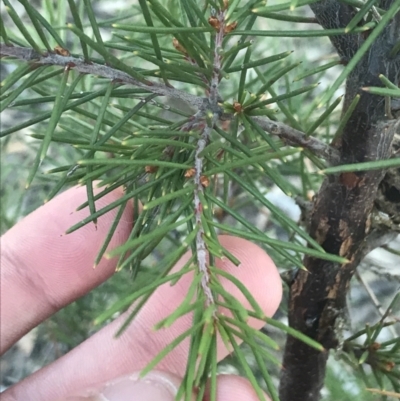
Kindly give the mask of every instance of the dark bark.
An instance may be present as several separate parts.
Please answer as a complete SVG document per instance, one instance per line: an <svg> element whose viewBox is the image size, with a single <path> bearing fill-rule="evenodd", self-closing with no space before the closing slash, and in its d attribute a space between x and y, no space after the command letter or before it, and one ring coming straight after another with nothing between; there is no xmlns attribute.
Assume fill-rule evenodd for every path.
<svg viewBox="0 0 400 401"><path fill-rule="evenodd" d="M338 346L337 334L346 304L346 297L351 279L367 248L368 236L371 232L369 220L380 185L386 171L375 170L363 172L329 175L323 183L315 199L310 220L310 234L327 252L345 257L350 261L346 264L340 264L309 257L305 258L304 263L308 271L299 271L290 288L289 313L289 325L318 341L325 347L326 351L319 352L293 337L288 336L284 356L280 387L280 401L315 401L319 399L324 380L329 350ZM333 145L340 153L339 165L384 159L390 156L394 133L400 134L400 121L385 118L385 98L362 91L362 87L382 85L378 77L382 73L394 83L399 84L400 56L390 57L389 53L396 41L400 39L400 11L359 63L347 80L343 114L358 93L362 97L345 127L342 136ZM324 0L310 6L322 27L326 29L345 27L356 12L352 7L335 0ZM353 56L365 39L362 34L331 37L331 41L341 58L346 62ZM380 1L380 7L388 8L392 1Z"/></svg>
<svg viewBox="0 0 400 401"><path fill-rule="evenodd" d="M389 169L379 187L378 196L375 203L378 209L388 215L392 222L400 226L400 167ZM398 135L394 138L392 147L393 151L396 155L400 156L400 135ZM398 116L399 120L400 116Z"/></svg>

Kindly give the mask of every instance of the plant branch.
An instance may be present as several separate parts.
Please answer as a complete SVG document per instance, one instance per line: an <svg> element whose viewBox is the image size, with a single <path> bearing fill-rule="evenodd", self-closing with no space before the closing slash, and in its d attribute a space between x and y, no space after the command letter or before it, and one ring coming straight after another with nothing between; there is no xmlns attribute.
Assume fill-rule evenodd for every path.
<svg viewBox="0 0 400 401"><path fill-rule="evenodd" d="M355 276L361 285L364 289L380 316L382 317L385 315L385 311L382 306L382 305L379 301L374 292L371 288L369 284L359 272L360 271L356 271ZM395 332L392 327L392 335L393 333L395 337L396 336L396 332Z"/></svg>
<svg viewBox="0 0 400 401"><path fill-rule="evenodd" d="M82 58L70 56L65 56L54 53L39 54L34 49L15 46L8 46L2 43L0 45L0 57L8 56L29 62L31 62L35 65L54 65L64 67L68 67L84 74L90 74L101 77L120 82L120 83L133 85L159 95L167 96L181 100L196 109L200 109L207 106L207 98L196 96L159 83L153 82L149 85L139 81L128 74L124 72L106 65L100 64L93 62L85 62Z"/></svg>
<svg viewBox="0 0 400 401"><path fill-rule="evenodd" d="M218 92L219 74L215 71L220 71L221 55L214 54L219 57L218 65L214 65L214 71L210 85L209 98L197 96L154 82L150 86L135 79L128 74L124 72L109 66L92 62L90 63L85 62L82 58L51 53L41 54L30 48L0 44L0 57L8 56L29 62L38 65L53 65L72 68L81 73L86 74L90 74L117 81L121 83L135 86L156 94L181 100L191 106L195 109L203 111L209 110L223 120L229 120L233 119L233 114L227 113L222 113L222 109L217 100L219 96ZM333 165L337 164L339 157L337 150L314 137L308 136L304 133L282 123L261 117L250 117L263 129L270 134L279 136L288 146L300 146L309 150L317 156L323 158Z"/></svg>
<svg viewBox="0 0 400 401"><path fill-rule="evenodd" d="M207 186L204 180L203 176L204 156L202 156L202 152L210 141L212 131L220 116L220 108L218 104L219 94L218 88L219 88L221 64L221 53L225 27L225 11L219 9L215 14L217 31L215 39L215 44L213 62L213 70L210 83L208 100L211 111L213 112L211 120L204 128L198 141L195 154L195 171L194 180L196 187L194 193L194 200L196 224L199 228L196 238L196 249L198 266L199 270L202 275L201 285L206 297L207 306L216 304L210 287L210 277L207 260L207 247L204 240L205 233L202 221L202 217L204 205L202 205L201 199L204 199L204 187Z"/></svg>
<svg viewBox="0 0 400 401"><path fill-rule="evenodd" d="M339 162L340 156L338 150L328 145L322 141L312 136L308 136L304 133L280 122L273 121L265 117L251 117L263 130L282 139L287 145L294 146L300 146L309 150L314 154L327 160L330 164L335 165Z"/></svg>
<svg viewBox="0 0 400 401"><path fill-rule="evenodd" d="M203 238L205 234L202 221L203 207L200 193L203 194L204 190L202 175L204 158L200 155L208 143L212 131L212 127L206 126L203 130L200 139L198 140L195 155L195 171L194 180L195 184L194 199L195 216L196 224L199 229L196 236L196 252L198 268L201 275L202 275L201 284L203 291L206 297L206 302L207 306L214 304L216 304L210 287L210 276L208 268L207 255L207 247Z"/></svg>
<svg viewBox="0 0 400 401"><path fill-rule="evenodd" d="M366 238L363 246L361 252L361 257L362 259L371 252L375 249L386 245L395 240L398 235L398 233L388 228L378 228L372 230Z"/></svg>

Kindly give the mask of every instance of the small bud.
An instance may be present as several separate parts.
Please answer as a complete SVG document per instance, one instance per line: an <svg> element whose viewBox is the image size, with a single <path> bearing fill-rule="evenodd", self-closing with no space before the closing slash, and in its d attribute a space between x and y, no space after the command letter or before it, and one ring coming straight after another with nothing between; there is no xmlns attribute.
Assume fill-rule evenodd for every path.
<svg viewBox="0 0 400 401"><path fill-rule="evenodd" d="M387 361L385 364L385 370L390 372L391 371L392 371L395 366L395 363L392 361Z"/></svg>
<svg viewBox="0 0 400 401"><path fill-rule="evenodd" d="M234 110L238 113L241 113L243 110L241 103L237 102L234 102L233 105Z"/></svg>
<svg viewBox="0 0 400 401"><path fill-rule="evenodd" d="M149 166L145 166L145 172L148 173L154 173L158 170L158 166L154 166L148 165Z"/></svg>
<svg viewBox="0 0 400 401"><path fill-rule="evenodd" d="M307 191L307 200L312 201L313 201L315 194L315 192L311 190Z"/></svg>
<svg viewBox="0 0 400 401"><path fill-rule="evenodd" d="M213 213L216 218L216 219L221 220L226 216L226 212L221 208L218 207L214 209L214 213Z"/></svg>
<svg viewBox="0 0 400 401"><path fill-rule="evenodd" d="M380 349L381 345L380 343L375 342L371 344L370 347L371 350L375 351L379 349Z"/></svg>
<svg viewBox="0 0 400 401"><path fill-rule="evenodd" d="M236 29L238 23L236 21L231 23L226 26L225 25L224 32L225 33L229 33Z"/></svg>
<svg viewBox="0 0 400 401"><path fill-rule="evenodd" d="M214 29L219 30L220 28L220 21L215 17L211 16L208 20L209 23Z"/></svg>
<svg viewBox="0 0 400 401"><path fill-rule="evenodd" d="M209 185L209 179L208 177L203 175L203 176L200 177L200 183L201 183L203 187L208 187Z"/></svg>
<svg viewBox="0 0 400 401"><path fill-rule="evenodd" d="M173 45L175 49L184 54L187 55L187 51L186 50L180 43L176 38L173 38Z"/></svg>
<svg viewBox="0 0 400 401"><path fill-rule="evenodd" d="M70 52L66 49L62 48L61 46L57 45L54 49L55 53L57 54L65 57L70 56Z"/></svg>
<svg viewBox="0 0 400 401"><path fill-rule="evenodd" d="M189 178L193 177L195 173L195 169L193 168L191 168L187 170L186 171L184 175L185 178Z"/></svg>

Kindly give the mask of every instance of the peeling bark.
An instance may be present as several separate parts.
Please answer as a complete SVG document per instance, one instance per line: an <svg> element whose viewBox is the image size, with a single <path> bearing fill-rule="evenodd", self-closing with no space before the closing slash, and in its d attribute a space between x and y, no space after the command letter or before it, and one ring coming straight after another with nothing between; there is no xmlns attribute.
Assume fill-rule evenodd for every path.
<svg viewBox="0 0 400 401"><path fill-rule="evenodd" d="M284 356L280 387L280 401L317 401L324 381L328 351L338 346L337 333L346 304L346 297L352 276L361 260L365 255L366 242L370 229L369 218L378 194L378 188L387 172L380 170L330 175L325 179L315 199L311 216L309 233L327 252L345 257L350 261L344 265L310 257L305 257L304 263L308 271L299 271L291 286L289 305L289 325L318 341L325 347L326 351L319 352L293 337L288 336ZM394 135L400 133L400 120L388 120L385 116L385 99L361 90L364 86L382 86L378 76L382 73L397 85L400 80L400 55L391 58L389 53L396 41L400 39L400 11L365 55L347 80L343 115L357 93L362 97L345 127L342 136L332 146L340 152L339 165L385 159L391 155L391 148ZM326 29L345 27L356 12L352 7L334 0L324 0L310 6L320 24ZM342 60L350 60L364 40L362 34L333 36L331 40ZM385 0L380 2L379 7L388 9L392 1Z"/></svg>

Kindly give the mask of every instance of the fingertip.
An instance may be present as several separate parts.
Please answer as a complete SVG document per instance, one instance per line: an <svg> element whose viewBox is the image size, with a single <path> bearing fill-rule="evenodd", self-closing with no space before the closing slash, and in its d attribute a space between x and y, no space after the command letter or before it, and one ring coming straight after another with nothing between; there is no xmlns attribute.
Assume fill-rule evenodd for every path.
<svg viewBox="0 0 400 401"><path fill-rule="evenodd" d="M148 373L146 376L142 377L140 372L136 372L116 378L103 384L81 391L79 394L60 399L58 401L143 401L174 401L182 380L182 379L175 375L165 371L159 371L155 370ZM190 400L195 400L193 395Z"/></svg>

